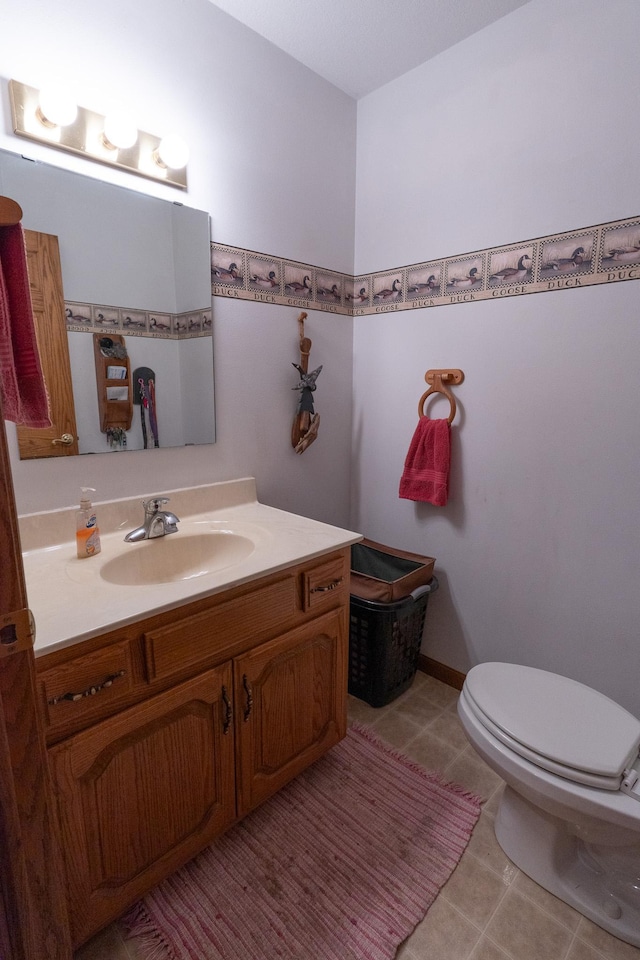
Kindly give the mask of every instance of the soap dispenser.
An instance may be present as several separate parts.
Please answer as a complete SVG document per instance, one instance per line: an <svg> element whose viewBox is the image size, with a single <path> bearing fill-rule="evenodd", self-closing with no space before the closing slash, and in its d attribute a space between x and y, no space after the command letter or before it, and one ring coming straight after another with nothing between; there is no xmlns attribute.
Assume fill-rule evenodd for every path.
<svg viewBox="0 0 640 960"><path fill-rule="evenodd" d="M81 488L80 508L76 514L76 532L77 554L78 558L84 558L93 556L99 553L101 549L100 536L96 515L89 494L95 492L95 488Z"/></svg>

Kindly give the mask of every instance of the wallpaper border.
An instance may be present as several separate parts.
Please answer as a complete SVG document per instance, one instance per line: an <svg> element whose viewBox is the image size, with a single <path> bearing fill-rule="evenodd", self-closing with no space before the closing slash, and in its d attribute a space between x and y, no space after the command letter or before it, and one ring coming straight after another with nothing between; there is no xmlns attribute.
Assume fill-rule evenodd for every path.
<svg viewBox="0 0 640 960"><path fill-rule="evenodd" d="M129 308L82 302L64 300L66 329L70 332L105 333L113 333L158 339L180 340L212 336L212 307L178 314L163 313L136 308Z"/></svg>
<svg viewBox="0 0 640 960"><path fill-rule="evenodd" d="M217 242L211 242L211 269L212 295L335 313L352 317L530 294L628 280L640 279L640 217L636 216L506 245L356 276Z"/></svg>

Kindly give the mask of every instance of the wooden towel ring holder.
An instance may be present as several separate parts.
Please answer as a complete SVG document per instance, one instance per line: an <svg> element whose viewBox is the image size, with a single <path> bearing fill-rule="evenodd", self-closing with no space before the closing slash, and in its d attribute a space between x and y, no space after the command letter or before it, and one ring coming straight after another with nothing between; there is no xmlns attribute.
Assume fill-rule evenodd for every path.
<svg viewBox="0 0 640 960"><path fill-rule="evenodd" d="M418 414L420 419L425 416L424 406L428 398L435 393L441 394L449 400L450 406L450 416L447 418L450 425L453 421L457 410L455 398L447 387L446 383L458 384L462 383L464 379L464 373L458 369L438 369L434 370L428 370L425 375L425 380L430 386L428 390L421 396L418 406Z"/></svg>
<svg viewBox="0 0 640 960"><path fill-rule="evenodd" d="M22 210L19 204L14 200L8 197L0 196L0 226L11 226L20 222L22 218Z"/></svg>

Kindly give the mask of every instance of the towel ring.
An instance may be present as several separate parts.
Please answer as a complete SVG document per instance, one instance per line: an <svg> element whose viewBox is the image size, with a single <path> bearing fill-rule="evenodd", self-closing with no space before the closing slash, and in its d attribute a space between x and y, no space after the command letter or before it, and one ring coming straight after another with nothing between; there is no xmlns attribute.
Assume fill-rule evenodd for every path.
<svg viewBox="0 0 640 960"><path fill-rule="evenodd" d="M450 381L457 384L461 383L465 377L461 370L450 370L429 370L425 375L425 381L431 385L427 391L421 396L418 406L418 414L420 418L425 417L424 406L429 396L438 393L443 395L449 400L450 406L450 414L447 419L449 424L453 422L457 409L456 402L454 397L446 385L445 381Z"/></svg>

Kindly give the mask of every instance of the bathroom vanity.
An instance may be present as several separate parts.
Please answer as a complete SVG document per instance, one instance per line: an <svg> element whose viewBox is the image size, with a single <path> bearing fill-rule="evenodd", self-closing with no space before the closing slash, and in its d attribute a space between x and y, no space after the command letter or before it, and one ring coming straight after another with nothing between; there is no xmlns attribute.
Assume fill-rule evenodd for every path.
<svg viewBox="0 0 640 960"><path fill-rule="evenodd" d="M30 604L36 620L36 683L61 826L72 940L78 946L336 744L346 733L349 577L349 547L360 535L269 508L257 502L252 479L170 493L172 509L182 520L178 534L138 544L123 543L123 535L140 521L140 499L98 505L104 547L99 557L77 561L72 541L51 544L64 528L66 511L21 520L25 569ZM196 571L189 564L197 552Z"/></svg>

